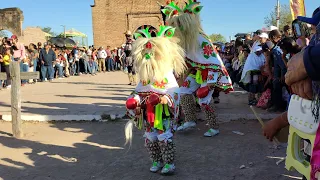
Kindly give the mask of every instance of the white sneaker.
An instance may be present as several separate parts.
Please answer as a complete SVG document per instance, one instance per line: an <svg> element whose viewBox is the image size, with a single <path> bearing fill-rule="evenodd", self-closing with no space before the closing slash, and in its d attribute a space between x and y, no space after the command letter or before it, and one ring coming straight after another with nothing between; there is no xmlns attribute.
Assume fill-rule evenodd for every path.
<svg viewBox="0 0 320 180"><path fill-rule="evenodd" d="M159 162L153 162L152 167L151 166L150 171L155 173L160 170L163 166L163 164Z"/></svg>
<svg viewBox="0 0 320 180"><path fill-rule="evenodd" d="M219 130L211 129L210 129L203 135L206 137L212 137L217 135L221 132Z"/></svg>
<svg viewBox="0 0 320 180"><path fill-rule="evenodd" d="M174 164L167 164L162 168L161 173L162 174L164 174L165 175L174 173L175 168Z"/></svg>
<svg viewBox="0 0 320 180"><path fill-rule="evenodd" d="M190 129L196 127L196 123L193 121L189 121L191 122L187 122L182 125L181 126L177 128L177 131L182 131Z"/></svg>
<svg viewBox="0 0 320 180"><path fill-rule="evenodd" d="M9 86L6 86L6 89L11 89L11 85L7 85Z"/></svg>

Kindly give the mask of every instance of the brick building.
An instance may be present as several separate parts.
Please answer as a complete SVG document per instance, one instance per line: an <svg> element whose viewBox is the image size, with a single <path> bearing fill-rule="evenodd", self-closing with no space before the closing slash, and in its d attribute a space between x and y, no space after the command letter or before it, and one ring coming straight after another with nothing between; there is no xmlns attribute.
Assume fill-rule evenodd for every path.
<svg viewBox="0 0 320 180"><path fill-rule="evenodd" d="M145 25L157 29L163 21L159 6L157 3L157 1L162 4L165 4L166 0L94 0L94 5L92 5L93 30L94 42L95 47L104 46L110 45L112 48L121 46L125 41L124 31L130 30L133 33L138 29ZM176 2L181 2L178 4L184 4L184 0L176 0Z"/></svg>

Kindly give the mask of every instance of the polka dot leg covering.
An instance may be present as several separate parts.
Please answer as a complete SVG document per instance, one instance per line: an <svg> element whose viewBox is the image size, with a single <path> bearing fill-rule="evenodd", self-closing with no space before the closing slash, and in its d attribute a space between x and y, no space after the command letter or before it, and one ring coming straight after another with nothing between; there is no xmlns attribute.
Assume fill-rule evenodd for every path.
<svg viewBox="0 0 320 180"><path fill-rule="evenodd" d="M215 109L213 101L211 101L209 105L202 105L201 108L204 113L205 111L205 114L206 120L208 124L210 129L217 129L215 130L219 129L219 124L217 123L217 119L215 111Z"/></svg>
<svg viewBox="0 0 320 180"><path fill-rule="evenodd" d="M146 141L145 145L148 150L150 157L150 159L154 162L162 162L162 157L160 148L159 143L160 142L151 142L150 140L146 140Z"/></svg>
<svg viewBox="0 0 320 180"><path fill-rule="evenodd" d="M165 142L159 142L160 147L162 155L162 159L165 164L173 164L174 162L176 150L176 147L173 141L169 142L169 141Z"/></svg>
<svg viewBox="0 0 320 180"><path fill-rule="evenodd" d="M196 113L196 106L195 101L193 95L186 94L181 96L181 102L180 102L185 118L185 122L195 121L197 120Z"/></svg>

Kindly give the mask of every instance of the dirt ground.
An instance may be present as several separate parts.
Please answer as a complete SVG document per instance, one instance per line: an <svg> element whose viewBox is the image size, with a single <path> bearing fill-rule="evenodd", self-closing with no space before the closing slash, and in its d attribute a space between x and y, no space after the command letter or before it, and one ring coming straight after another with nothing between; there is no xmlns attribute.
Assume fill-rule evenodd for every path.
<svg viewBox="0 0 320 180"><path fill-rule="evenodd" d="M177 155L175 176L166 177L148 172L151 163L143 144L144 142L141 131L135 130L133 145L129 151L124 145L124 121L102 123L98 122L78 123L23 123L25 138L19 140L11 138L11 123L0 122L0 180L7 180L159 180L164 179L175 180L279 180L296 179L297 173L286 171L282 162L278 167L276 163L277 159L285 156L285 148L283 147L278 150L272 149L272 144L262 138L260 124L255 121L240 121L221 124L221 134L213 138L206 138L201 135L206 129L204 123L199 124L198 128L193 131L182 133L176 133ZM240 131L246 135L242 136L231 131ZM246 165L245 169L240 169L240 165Z"/></svg>

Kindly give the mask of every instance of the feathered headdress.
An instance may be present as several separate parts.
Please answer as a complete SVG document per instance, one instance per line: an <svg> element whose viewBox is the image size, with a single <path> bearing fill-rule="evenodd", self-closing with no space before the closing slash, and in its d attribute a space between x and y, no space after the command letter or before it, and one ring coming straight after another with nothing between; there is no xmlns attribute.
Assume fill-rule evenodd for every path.
<svg viewBox="0 0 320 180"><path fill-rule="evenodd" d="M162 8L162 12L168 17L166 18L170 18L176 15L178 15L182 13L196 14L197 15L199 14L203 7L204 6L200 6L200 2L197 2L197 0L189 0L189 2L184 3L186 4L184 8L182 9L180 9L179 5L178 7L178 3L175 3L174 0L171 0L171 2L167 1L167 4L163 10Z"/></svg>
<svg viewBox="0 0 320 180"><path fill-rule="evenodd" d="M138 30L133 36L137 39L133 44L132 55L135 60L135 64L138 70L140 80L145 81L151 80L149 81L157 80L161 81L168 72L174 70L178 74L183 73L185 67L184 58L184 52L182 48L178 44L177 38L174 38L175 28L168 26L160 26L156 37L152 37L149 32L149 28Z"/></svg>

